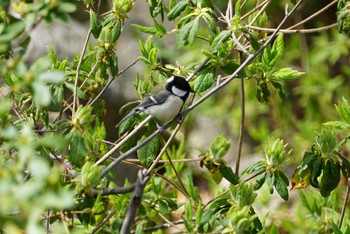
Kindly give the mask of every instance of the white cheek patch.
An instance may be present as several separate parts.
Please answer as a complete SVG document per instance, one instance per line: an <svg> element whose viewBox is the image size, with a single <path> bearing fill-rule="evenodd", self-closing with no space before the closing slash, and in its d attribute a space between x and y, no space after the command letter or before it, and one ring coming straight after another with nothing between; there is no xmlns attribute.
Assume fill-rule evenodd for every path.
<svg viewBox="0 0 350 234"><path fill-rule="evenodd" d="M177 96L180 97L182 97L186 95L187 91L182 90L174 86L172 88L172 93Z"/></svg>

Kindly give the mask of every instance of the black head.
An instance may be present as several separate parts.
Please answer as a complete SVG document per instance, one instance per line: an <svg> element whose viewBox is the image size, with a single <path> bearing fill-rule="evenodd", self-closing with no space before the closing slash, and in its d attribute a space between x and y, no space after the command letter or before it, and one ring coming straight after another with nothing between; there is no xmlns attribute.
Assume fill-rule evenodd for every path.
<svg viewBox="0 0 350 234"><path fill-rule="evenodd" d="M166 86L166 89L173 94L183 99L184 100L186 100L190 92L193 92L192 88L186 80L185 78L178 76L172 76L172 77L168 79L168 82Z"/></svg>

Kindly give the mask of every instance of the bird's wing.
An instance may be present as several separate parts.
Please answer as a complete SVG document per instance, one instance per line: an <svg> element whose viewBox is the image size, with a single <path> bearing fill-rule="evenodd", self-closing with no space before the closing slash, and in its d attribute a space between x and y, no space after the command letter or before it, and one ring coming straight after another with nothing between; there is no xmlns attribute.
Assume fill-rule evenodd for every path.
<svg viewBox="0 0 350 234"><path fill-rule="evenodd" d="M139 112L143 111L147 108L154 105L159 105L165 102L170 93L170 92L166 90L158 92L156 95L150 96L149 96L142 101L138 106L129 113L118 123L116 127L117 127L123 122L126 120Z"/></svg>
<svg viewBox="0 0 350 234"><path fill-rule="evenodd" d="M142 111L143 109L153 105L158 105L164 103L169 95L171 94L170 92L166 90L163 90L154 95L149 96L141 102L139 106L135 109L138 109Z"/></svg>

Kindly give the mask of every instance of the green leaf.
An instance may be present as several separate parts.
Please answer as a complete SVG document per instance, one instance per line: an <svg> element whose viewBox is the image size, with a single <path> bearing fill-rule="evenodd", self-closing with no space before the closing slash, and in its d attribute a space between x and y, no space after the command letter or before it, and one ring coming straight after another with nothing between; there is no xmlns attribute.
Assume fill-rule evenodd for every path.
<svg viewBox="0 0 350 234"><path fill-rule="evenodd" d="M211 70L208 68L209 69L205 69L200 72L195 80L194 86L194 90L196 93L200 93L205 91L210 88L213 84L215 80L215 69Z"/></svg>
<svg viewBox="0 0 350 234"><path fill-rule="evenodd" d="M229 59L224 61L223 65L220 66L220 69L225 73L229 75L234 73L240 65L239 65L237 61L232 59ZM237 75L241 78L246 76L244 72L244 70L243 70Z"/></svg>
<svg viewBox="0 0 350 234"><path fill-rule="evenodd" d="M186 24L178 31L177 40L177 47L180 48L188 44L188 39L190 31L191 28L194 23L194 21L191 21Z"/></svg>
<svg viewBox="0 0 350 234"><path fill-rule="evenodd" d="M62 135L50 134L49 135L45 135L44 137L40 139L40 145L41 145L46 148L50 148L58 151L62 151L66 146L68 142L67 141Z"/></svg>
<svg viewBox="0 0 350 234"><path fill-rule="evenodd" d="M70 144L68 149L69 161L75 165L79 167L80 167L84 164L86 155L87 153L87 149L84 142L84 137L83 139L82 133L74 129L71 130L71 131L66 137L69 143Z"/></svg>
<svg viewBox="0 0 350 234"><path fill-rule="evenodd" d="M299 196L302 203L304 207L312 213L313 213L312 205L310 204L308 199L305 194L305 193L300 190L297 192L299 192Z"/></svg>
<svg viewBox="0 0 350 234"><path fill-rule="evenodd" d="M180 15L182 11L184 11L187 6L188 6L189 2L189 0L183 0L185 1L181 1L176 4L168 13L168 17L169 21L172 21L173 20Z"/></svg>
<svg viewBox="0 0 350 234"><path fill-rule="evenodd" d="M199 21L199 17L196 17L189 33L189 45L192 45L194 42L196 38L198 30Z"/></svg>
<svg viewBox="0 0 350 234"><path fill-rule="evenodd" d="M85 99L85 94L78 86L77 91L77 96L81 99ZM73 93L75 88L73 87L75 87L74 84L73 84L66 82L64 83L67 88Z"/></svg>
<svg viewBox="0 0 350 234"><path fill-rule="evenodd" d="M147 168L150 166L157 154L158 153L160 144L159 143L159 139L156 137L154 138L144 146L140 148L137 152L138 157L142 165ZM138 143L142 142L147 136L144 136Z"/></svg>
<svg viewBox="0 0 350 234"><path fill-rule="evenodd" d="M338 227L336 223L332 222L332 230L333 232L331 233L336 234L343 234L343 233L339 227Z"/></svg>
<svg viewBox="0 0 350 234"><path fill-rule="evenodd" d="M200 225L203 211L202 212L202 207L200 203L199 203L197 208L196 217L196 226L198 227Z"/></svg>
<svg viewBox="0 0 350 234"><path fill-rule="evenodd" d="M226 40L230 37L231 33L231 31L227 30L223 30L225 31L221 31L213 40L211 44L216 51L221 45Z"/></svg>
<svg viewBox="0 0 350 234"><path fill-rule="evenodd" d="M277 82L271 81L271 85L272 84L274 88L278 90L279 97L283 100L285 100L285 94L283 88L281 84Z"/></svg>
<svg viewBox="0 0 350 234"><path fill-rule="evenodd" d="M109 55L109 67L111 74L114 78L118 76L118 71L119 73L118 66L118 59L117 55L113 53L114 54Z"/></svg>
<svg viewBox="0 0 350 234"><path fill-rule="evenodd" d="M332 160L327 160L327 161L323 168L323 172L321 178L321 182L320 180L321 186L320 191L322 196L326 197L330 195L330 192L334 190L338 185L340 181L340 172L341 168L339 163L338 161L334 162L330 161Z"/></svg>
<svg viewBox="0 0 350 234"><path fill-rule="evenodd" d="M3 31L1 32L0 37L0 44L3 43L8 43L10 42L22 33L25 29L25 25L24 21L19 21L12 23L5 27Z"/></svg>
<svg viewBox="0 0 350 234"><path fill-rule="evenodd" d="M267 175L266 171L263 171L263 172L259 174L256 178L254 189L255 190L257 190L261 188L264 183L266 179L266 175Z"/></svg>
<svg viewBox="0 0 350 234"><path fill-rule="evenodd" d="M188 231L190 232L193 228L192 215L192 208L191 201L189 199L186 201L185 208L185 216L184 223L187 230Z"/></svg>
<svg viewBox="0 0 350 234"><path fill-rule="evenodd" d="M202 18L205 22L210 30L215 33L216 31L216 24L213 18L208 14L204 14Z"/></svg>
<svg viewBox="0 0 350 234"><path fill-rule="evenodd" d="M95 38L98 38L100 33L102 29L102 25L100 21L98 20L97 15L94 11L91 10L90 13L90 28L92 33Z"/></svg>
<svg viewBox="0 0 350 234"><path fill-rule="evenodd" d="M284 50L284 47L283 34L279 34L275 40L272 46L272 48L270 45L265 48L263 52L262 61L270 70L277 62L278 60L282 55Z"/></svg>
<svg viewBox="0 0 350 234"><path fill-rule="evenodd" d="M230 141L226 139L226 138L223 134L221 135L216 137L214 141L211 143L210 148L210 152L213 157L217 159L219 159L223 157L228 151L230 149L230 145L231 145Z"/></svg>
<svg viewBox="0 0 350 234"><path fill-rule="evenodd" d="M346 99L344 98L343 97L343 102L339 102L337 106L336 105L336 109L338 113L344 121L348 124L350 124L350 108Z"/></svg>
<svg viewBox="0 0 350 234"><path fill-rule="evenodd" d="M77 7L75 3L65 2L59 2L58 9L60 12L65 13L72 13L76 11Z"/></svg>
<svg viewBox="0 0 350 234"><path fill-rule="evenodd" d="M33 97L36 103L41 106L45 106L44 107L49 105L51 101L51 93L49 87L44 84L36 81L32 83L31 86L33 93Z"/></svg>
<svg viewBox="0 0 350 234"><path fill-rule="evenodd" d="M265 169L264 165L262 161L259 161L251 165L244 170L242 174L250 174L259 170Z"/></svg>
<svg viewBox="0 0 350 234"><path fill-rule="evenodd" d="M112 34L111 39L114 44L119 38L121 34L122 24L123 23L119 20L117 20L114 24L112 30Z"/></svg>
<svg viewBox="0 0 350 234"><path fill-rule="evenodd" d="M350 124L344 123L346 122L338 121L329 121L325 123L322 124L325 126L330 126L330 127L342 130L344 129L348 129L350 128Z"/></svg>
<svg viewBox="0 0 350 234"><path fill-rule="evenodd" d="M157 34L158 32L158 30L156 28L152 27L148 27L135 24L132 24L132 26L136 27L138 29L142 32L150 34Z"/></svg>
<svg viewBox="0 0 350 234"><path fill-rule="evenodd" d="M57 70L53 70L55 71L52 71L41 73L38 75L38 80L46 84L53 84L58 83L64 81L66 76L65 73Z"/></svg>
<svg viewBox="0 0 350 234"><path fill-rule="evenodd" d="M283 171L279 170L278 169L275 173L275 183L274 185L277 191L281 197L282 198L285 200L288 200L289 195L288 193L288 189L287 187L289 183L287 176L285 175Z"/></svg>
<svg viewBox="0 0 350 234"><path fill-rule="evenodd" d="M237 185L239 182L239 176L233 172L232 168L230 167L224 166L219 168L220 172L224 178L228 180L232 185Z"/></svg>
<svg viewBox="0 0 350 234"><path fill-rule="evenodd" d="M300 76L306 73L302 72L298 72L298 71L291 68L292 67L286 67L288 68L283 68L276 71L271 75L275 78L282 80L289 81L294 80Z"/></svg>
<svg viewBox="0 0 350 234"><path fill-rule="evenodd" d="M267 84L264 82L263 82L259 84L258 83L256 96L259 102L265 104L267 104L269 100L270 94L270 92L269 92Z"/></svg>
<svg viewBox="0 0 350 234"><path fill-rule="evenodd" d="M283 35L281 32L276 38L273 44L272 48L272 52L275 56L274 58L275 62L281 57L284 51L284 40Z"/></svg>
<svg viewBox="0 0 350 234"><path fill-rule="evenodd" d="M158 35L161 37L162 36L167 33L167 31L165 27L155 19L153 19L154 24L159 33Z"/></svg>

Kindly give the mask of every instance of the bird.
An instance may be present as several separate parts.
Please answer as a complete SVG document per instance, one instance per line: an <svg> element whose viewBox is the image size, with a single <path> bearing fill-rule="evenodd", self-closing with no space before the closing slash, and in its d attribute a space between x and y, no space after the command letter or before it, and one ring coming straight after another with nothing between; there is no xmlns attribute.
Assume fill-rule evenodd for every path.
<svg viewBox="0 0 350 234"><path fill-rule="evenodd" d="M135 108L120 121L116 127L117 127L126 120L138 113L143 112L150 115L156 119L157 126L160 131L163 130L158 121L164 122L172 120L178 115L190 93L194 92L188 82L184 77L173 75L167 80L166 84L162 87L157 85L145 99Z"/></svg>

